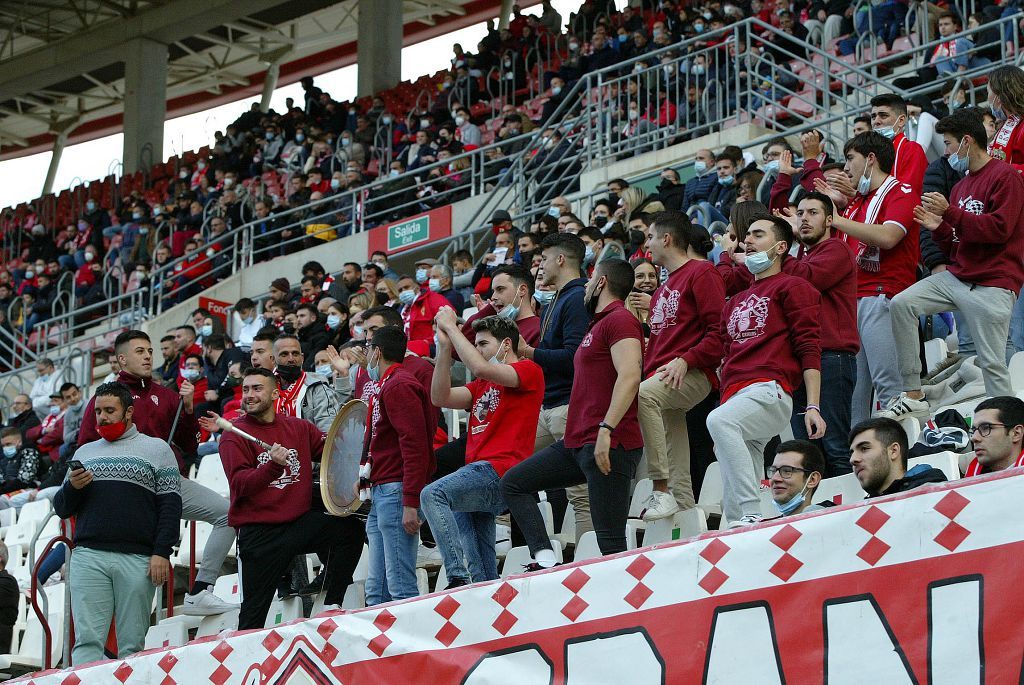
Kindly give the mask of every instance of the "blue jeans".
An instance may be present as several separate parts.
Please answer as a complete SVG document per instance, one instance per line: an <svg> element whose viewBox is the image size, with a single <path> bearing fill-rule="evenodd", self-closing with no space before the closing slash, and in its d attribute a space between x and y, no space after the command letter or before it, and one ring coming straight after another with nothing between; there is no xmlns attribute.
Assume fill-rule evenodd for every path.
<svg viewBox="0 0 1024 685"><path fill-rule="evenodd" d="M854 353L823 350L821 361L821 383L820 398L821 414L826 424L826 435L820 440L813 441L822 449L826 459L827 472L824 477L832 477L852 472L848 439L851 426L852 399L857 376L857 361ZM794 438L808 440L804 422L806 399L806 389L802 386L793 393L793 413L790 420Z"/></svg>
<svg viewBox="0 0 1024 685"><path fill-rule="evenodd" d="M373 486L371 492L372 503L366 524L369 553L369 568L365 588L367 606L418 596L416 578L417 536L406 533L402 525L403 505L403 494L401 481Z"/></svg>
<svg viewBox="0 0 1024 685"><path fill-rule="evenodd" d="M500 478L489 462L480 461L467 464L456 471L426 486L421 494L421 505L442 556L448 579L470 579L479 582L498 578L495 550L495 517L506 509L500 490ZM467 563L463 564L463 555Z"/></svg>

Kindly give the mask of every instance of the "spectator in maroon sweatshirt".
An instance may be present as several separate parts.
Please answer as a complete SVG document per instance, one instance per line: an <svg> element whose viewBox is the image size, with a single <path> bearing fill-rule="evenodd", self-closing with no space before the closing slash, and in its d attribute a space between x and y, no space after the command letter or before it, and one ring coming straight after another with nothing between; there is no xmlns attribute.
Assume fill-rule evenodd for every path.
<svg viewBox="0 0 1024 685"><path fill-rule="evenodd" d="M1014 395L1004 354L1011 314L1024 277L1024 215L1020 198L1024 197L1024 182L1014 168L995 160L986 152L987 136L981 113L975 107L954 112L936 125L936 131L943 135L949 163L956 171L968 173L953 187L949 201L939 193L926 193L914 214L923 229L931 231L935 242L950 258L946 269L912 285L893 299L890 313L904 391L882 415L896 419L932 413L921 387L921 370L916 333L918 316L956 309L963 314L974 340L987 394L991 396Z"/></svg>
<svg viewBox="0 0 1024 685"><path fill-rule="evenodd" d="M704 400L718 384L717 370L722 358L721 316L725 303L725 284L714 266L702 256L707 254L687 215L681 212L667 211L655 214L647 233L646 246L655 264L666 269L670 275L651 297L649 324L651 334L644 362L644 379L639 388L638 416L647 454L649 475L653 479L654 489L644 506L643 517L646 522L669 517L677 511L694 508L695 503L690 472L690 451L686 413Z"/></svg>
<svg viewBox="0 0 1024 685"><path fill-rule="evenodd" d="M436 425L435 411L421 382L403 366L408 340L401 328L388 326L376 331L367 347L367 371L378 390L370 397L365 441L367 460L361 469L371 489L371 507L366 524L369 552L369 569L365 586L367 606L416 596L418 592L415 574L418 542L420 494L435 466L432 448L432 438Z"/></svg>
<svg viewBox="0 0 1024 685"><path fill-rule="evenodd" d="M234 422L236 427L272 446L268 449L233 432L226 432L219 445L230 489L229 523L238 530L240 560L244 566L239 629L263 628L279 578L297 554L316 552L326 564L325 609L339 608L362 550L363 532L361 523L354 517L337 517L312 509L312 460L320 461L325 442L324 434L309 421L275 413L274 407L279 395L277 378L267 369L250 368L244 376L242 408L246 415Z"/></svg>
<svg viewBox="0 0 1024 685"><path fill-rule="evenodd" d="M827 429L820 410L820 293L804 279L782 273L782 258L789 250L794 238L791 225L779 216L756 220L749 228L745 240L744 266L754 275L753 285L733 297L726 306L722 319L725 349L721 378L722 398L720 406L709 414L707 425L715 444L715 452L721 466L724 489L723 513L732 528L762 521L757 482L764 477L763 452L765 445L791 417L794 391L804 382L807 401L804 425L811 440L821 438Z"/></svg>

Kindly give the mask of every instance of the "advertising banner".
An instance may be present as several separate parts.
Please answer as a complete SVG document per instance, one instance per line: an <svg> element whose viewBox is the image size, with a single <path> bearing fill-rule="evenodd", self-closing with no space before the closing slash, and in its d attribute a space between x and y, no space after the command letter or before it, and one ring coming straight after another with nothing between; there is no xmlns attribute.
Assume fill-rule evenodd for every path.
<svg viewBox="0 0 1024 685"><path fill-rule="evenodd" d="M1024 500L1024 469L1014 469L996 475L931 486L900 495L681 541L371 608L285 624L271 630L227 633L173 649L159 650L75 670L33 675L35 685L100 684L242 683L246 685L316 683L435 683L543 685L555 684L626 683L630 685L703 684L956 685L1021 683L1024 633L1020 628L1024 593L1018 577L1024 544L1018 504Z"/></svg>
<svg viewBox="0 0 1024 685"><path fill-rule="evenodd" d="M452 235L452 207L447 205L407 219L371 229L368 236L369 252L384 251L389 256Z"/></svg>
<svg viewBox="0 0 1024 685"><path fill-rule="evenodd" d="M213 315L220 319L223 324L227 327L229 322L228 317L229 310L233 303L214 299L200 295L199 300L199 308L204 308Z"/></svg>

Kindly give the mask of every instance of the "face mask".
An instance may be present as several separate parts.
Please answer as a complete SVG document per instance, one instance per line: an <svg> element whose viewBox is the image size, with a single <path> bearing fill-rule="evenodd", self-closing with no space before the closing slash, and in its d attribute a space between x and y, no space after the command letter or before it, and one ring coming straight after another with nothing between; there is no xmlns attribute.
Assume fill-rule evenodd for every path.
<svg viewBox="0 0 1024 685"><path fill-rule="evenodd" d="M548 215L557 219L560 215L560 210L556 207L550 207L547 212Z"/></svg>
<svg viewBox="0 0 1024 685"><path fill-rule="evenodd" d="M1002 121L1007 118L1004 111L1000 108L993 105L992 104L991 109L993 115L997 121Z"/></svg>
<svg viewBox="0 0 1024 685"><path fill-rule="evenodd" d="M804 488L790 500L784 504L781 504L773 500L773 504L782 516L788 515L800 507L804 503L807 486L805 483Z"/></svg>
<svg viewBox="0 0 1024 685"><path fill-rule="evenodd" d="M562 86L555 86L550 90L552 90L552 94L556 96L560 94L562 90Z"/></svg>
<svg viewBox="0 0 1024 685"><path fill-rule="evenodd" d="M333 190L337 190L341 187L341 183L340 179L332 179L330 183L330 185Z"/></svg>
<svg viewBox="0 0 1024 685"><path fill-rule="evenodd" d="M597 313L597 307L600 289L596 289L588 298L585 294L585 299L584 304L590 318L592 319Z"/></svg>
<svg viewBox="0 0 1024 685"><path fill-rule="evenodd" d="M512 65L512 64L511 60L504 60L503 62L503 66L506 68L510 68Z"/></svg>
<svg viewBox="0 0 1024 685"><path fill-rule="evenodd" d="M372 365L368 361L367 370L368 375L373 382L379 382L381 376L380 363L380 357L378 353L377 359L377 363Z"/></svg>
<svg viewBox="0 0 1024 685"><path fill-rule="evenodd" d="M133 220L139 220L143 217L142 212L138 211L133 211L132 216Z"/></svg>
<svg viewBox="0 0 1024 685"><path fill-rule="evenodd" d="M196 369L183 369L181 373L182 377L190 381L196 381L200 376L200 370Z"/></svg>
<svg viewBox="0 0 1024 685"><path fill-rule="evenodd" d="M49 414L52 416L57 416L60 412L60 407L58 406L51 406L49 409Z"/></svg>
<svg viewBox="0 0 1024 685"><path fill-rule="evenodd" d="M197 162L197 167L199 170L203 170L206 166L206 165L205 161L201 160Z"/></svg>
<svg viewBox="0 0 1024 685"><path fill-rule="evenodd" d="M857 193L863 196L869 195L871 188L871 180L869 172L869 165L866 160L864 171L857 185Z"/></svg>
<svg viewBox="0 0 1024 685"><path fill-rule="evenodd" d="M701 33L703 32L705 27L703 23L695 23L693 26L695 33Z"/></svg>
<svg viewBox="0 0 1024 685"><path fill-rule="evenodd" d="M515 304L517 298L514 298L512 303L502 308L497 314L498 317L509 321L515 321L517 318L521 307ZM520 306L521 304L521 297L520 299Z"/></svg>
<svg viewBox="0 0 1024 685"><path fill-rule="evenodd" d="M351 142L351 139L347 138L342 138L341 141L342 146L345 147L349 146Z"/></svg>
<svg viewBox="0 0 1024 685"><path fill-rule="evenodd" d="M430 121L427 119L421 119L419 123L421 129L428 129L430 126Z"/></svg>
<svg viewBox="0 0 1024 685"><path fill-rule="evenodd" d="M701 175L707 171L707 163L699 160L694 162L694 170L696 174Z"/></svg>
<svg viewBox="0 0 1024 685"><path fill-rule="evenodd" d="M3 449L4 456L8 458L13 458L17 451L17 447L11 446L4 446Z"/></svg>
<svg viewBox="0 0 1024 685"><path fill-rule="evenodd" d="M209 258L211 258L215 256L216 252L217 251L213 248L208 248L205 253L205 255Z"/></svg>
<svg viewBox="0 0 1024 685"><path fill-rule="evenodd" d="M456 126L462 126L465 122L465 121L464 117L459 116L455 118L455 122Z"/></svg>
<svg viewBox="0 0 1024 685"><path fill-rule="evenodd" d="M528 267L532 265L533 258L535 254L535 250L528 250L524 251L520 251L517 262Z"/></svg>
<svg viewBox="0 0 1024 685"><path fill-rule="evenodd" d="M489 359L489 363L494 364L502 364L507 357L508 351L508 347L503 355L502 353L502 349L504 346L503 342L499 347L498 353L493 356ZM497 356L500 354L502 354L502 360Z"/></svg>
<svg viewBox="0 0 1024 685"><path fill-rule="evenodd" d="M26 270L25 273L25 277L26 279L30 279L34 278L35 274L36 273L32 270Z"/></svg>
<svg viewBox="0 0 1024 685"><path fill-rule="evenodd" d="M763 272L771 266L776 257L769 255L769 251L765 251L748 254L745 259L745 265L750 272L755 275Z"/></svg>
<svg viewBox="0 0 1024 685"><path fill-rule="evenodd" d="M356 325L352 329L353 336L360 337L364 336L364 329L362 326Z"/></svg>
<svg viewBox="0 0 1024 685"><path fill-rule="evenodd" d="M274 136L274 132L266 132L265 135L265 139L269 141L273 140Z"/></svg>
<svg viewBox="0 0 1024 685"><path fill-rule="evenodd" d="M436 293L440 293L442 290L440 279L436 278L430 278L428 282L428 286L430 290Z"/></svg>
<svg viewBox="0 0 1024 685"><path fill-rule="evenodd" d="M124 420L112 424L102 425L97 425L96 428L101 437L109 442L117 441L126 431L128 426Z"/></svg>
<svg viewBox="0 0 1024 685"><path fill-rule="evenodd" d="M407 306L412 304L415 300L417 295L414 290L406 290L399 293L399 299L402 304Z"/></svg>
<svg viewBox="0 0 1024 685"><path fill-rule="evenodd" d="M96 208L96 206L95 202L90 200L86 202L86 207L89 212L93 212Z"/></svg>
<svg viewBox="0 0 1024 685"><path fill-rule="evenodd" d="M341 321L341 317L338 315L328 315L326 321L326 326L332 330L336 330L340 325Z"/></svg>
<svg viewBox="0 0 1024 685"><path fill-rule="evenodd" d="M555 295L555 291L538 291L540 290L534 292L534 298L540 305L544 306L550 303L554 299Z"/></svg>
<svg viewBox="0 0 1024 685"><path fill-rule="evenodd" d="M278 365L277 372L281 379L290 384L295 382L301 376L302 372L301 367L297 365L293 366L290 365L286 366Z"/></svg>
<svg viewBox="0 0 1024 685"><path fill-rule="evenodd" d="M577 51L579 48L579 44L577 43L570 43L568 48L572 51Z"/></svg>
<svg viewBox="0 0 1024 685"><path fill-rule="evenodd" d="M315 372L320 375L329 377L333 375L333 370L330 364L324 365L319 365L315 367Z"/></svg>
<svg viewBox="0 0 1024 685"><path fill-rule="evenodd" d="M303 142L305 138L304 134L300 133L296 133L295 138L296 142L301 143Z"/></svg>
<svg viewBox="0 0 1024 685"><path fill-rule="evenodd" d="M632 121L636 121L639 117L639 113L637 110L631 109L628 113L628 118Z"/></svg>
<svg viewBox="0 0 1024 685"><path fill-rule="evenodd" d="M772 160L765 163L765 173L771 174L779 172L780 160Z"/></svg>
<svg viewBox="0 0 1024 685"><path fill-rule="evenodd" d="M399 176L401 172L399 170L395 169L391 169L389 172L389 177L394 178Z"/></svg>
<svg viewBox="0 0 1024 685"><path fill-rule="evenodd" d="M696 64L691 68L691 72L695 75L703 75L705 72L705 68L703 64Z"/></svg>
<svg viewBox="0 0 1024 685"><path fill-rule="evenodd" d="M181 171L179 174L179 178L183 180L188 178L189 175L187 171Z"/></svg>
<svg viewBox="0 0 1024 685"><path fill-rule="evenodd" d="M389 296L387 292L379 291L375 293L375 299L378 305L385 305L389 300Z"/></svg>
<svg viewBox="0 0 1024 685"><path fill-rule="evenodd" d="M589 265L593 262L595 257L593 249L589 244L585 248L585 253L584 257L583 262L585 266Z"/></svg>
<svg viewBox="0 0 1024 685"><path fill-rule="evenodd" d="M250 315L250 316L242 318L242 321L244 325L249 325L253 323L255 319L255 315Z"/></svg>
<svg viewBox="0 0 1024 685"><path fill-rule="evenodd" d="M140 227L139 231L140 235L147 235L149 231L150 230L146 227Z"/></svg>
<svg viewBox="0 0 1024 685"><path fill-rule="evenodd" d="M879 127L874 129L874 133L875 132L881 135L890 140L894 139L896 133L894 125L888 127Z"/></svg>
<svg viewBox="0 0 1024 685"><path fill-rule="evenodd" d="M84 400L80 400L76 403L70 406L72 407L72 408L76 410L76 411L81 409L82 408L84 404Z"/></svg>
<svg viewBox="0 0 1024 685"><path fill-rule="evenodd" d="M381 120L382 124L386 126L390 126L392 122L392 118L389 116L383 116Z"/></svg>
<svg viewBox="0 0 1024 685"><path fill-rule="evenodd" d="M959 173L966 173L969 166L969 156L960 157L960 151L964 144L962 139L960 145L955 153L949 156L947 161L953 170Z"/></svg>
<svg viewBox="0 0 1024 685"><path fill-rule="evenodd" d="M205 337L211 336L213 333L213 325L203 325L200 330L201 335Z"/></svg>
<svg viewBox="0 0 1024 685"><path fill-rule="evenodd" d="M735 178L734 176L727 176L723 177L719 176L717 180L720 185L728 187L734 184Z"/></svg>
<svg viewBox="0 0 1024 685"><path fill-rule="evenodd" d="M421 284L427 282L429 278L429 273L427 269L417 268L415 273L416 281Z"/></svg>
<svg viewBox="0 0 1024 685"><path fill-rule="evenodd" d="M224 383L227 387L234 388L240 386L242 382L242 378L238 377L231 376L227 376L224 381Z"/></svg>
<svg viewBox="0 0 1024 685"><path fill-rule="evenodd" d="M628 38L628 34L620 34L619 33L618 38L619 43L623 43L627 42Z"/></svg>

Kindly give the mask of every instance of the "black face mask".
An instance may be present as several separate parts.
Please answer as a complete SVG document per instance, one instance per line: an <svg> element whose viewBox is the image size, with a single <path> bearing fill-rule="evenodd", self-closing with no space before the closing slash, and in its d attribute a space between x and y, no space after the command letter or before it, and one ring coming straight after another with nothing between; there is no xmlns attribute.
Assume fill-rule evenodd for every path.
<svg viewBox="0 0 1024 685"><path fill-rule="evenodd" d="M375 295L378 306L385 305L389 300L389 296L387 292L381 292L377 291Z"/></svg>
<svg viewBox="0 0 1024 685"><path fill-rule="evenodd" d="M588 300L585 303L585 307L588 313L588 316L592 319L596 316L598 301L601 290L596 288Z"/></svg>
<svg viewBox="0 0 1024 685"><path fill-rule="evenodd" d="M658 189L663 192L673 187L675 184L670 181L664 178L658 186Z"/></svg>
<svg viewBox="0 0 1024 685"><path fill-rule="evenodd" d="M527 251L522 251L519 253L520 259L520 264L529 267L532 265L533 258L536 252L532 250Z"/></svg>
<svg viewBox="0 0 1024 685"><path fill-rule="evenodd" d="M609 220L608 216L599 215L594 218L594 225L598 228L604 228L607 224Z"/></svg>
<svg viewBox="0 0 1024 685"><path fill-rule="evenodd" d="M278 365L277 372L281 379L290 384L295 382L302 375L302 368L299 366L286 366Z"/></svg>
<svg viewBox="0 0 1024 685"><path fill-rule="evenodd" d="M617 192L609 191L608 198L609 203L610 201L612 208L618 205L619 198L619 194Z"/></svg>
<svg viewBox="0 0 1024 685"><path fill-rule="evenodd" d="M291 335L295 333L295 326L289 323L284 323L282 329L284 332Z"/></svg>

